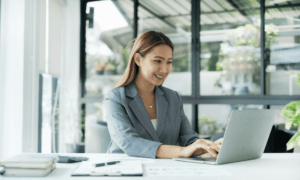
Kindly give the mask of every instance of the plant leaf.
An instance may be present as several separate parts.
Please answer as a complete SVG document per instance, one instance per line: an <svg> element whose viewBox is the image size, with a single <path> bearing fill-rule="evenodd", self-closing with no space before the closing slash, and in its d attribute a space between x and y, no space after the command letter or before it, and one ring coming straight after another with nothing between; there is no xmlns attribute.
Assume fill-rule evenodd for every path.
<svg viewBox="0 0 300 180"><path fill-rule="evenodd" d="M293 149L297 144L300 146L300 131L299 131L295 134L294 135L291 139L290 139L286 145L287 146L287 150Z"/></svg>
<svg viewBox="0 0 300 180"><path fill-rule="evenodd" d="M298 75L298 80L296 80L297 85L300 87L300 72Z"/></svg>
<svg viewBox="0 0 300 180"><path fill-rule="evenodd" d="M300 125L300 110L297 110L295 117L293 119L293 125L298 126L296 125Z"/></svg>
<svg viewBox="0 0 300 180"><path fill-rule="evenodd" d="M293 101L289 103L283 108L283 109L281 113L282 116L289 118L291 118L295 116L297 109L297 107L300 107L300 101Z"/></svg>
<svg viewBox="0 0 300 180"><path fill-rule="evenodd" d="M299 78L296 82L299 87L300 87L300 80Z"/></svg>
<svg viewBox="0 0 300 180"><path fill-rule="evenodd" d="M288 118L285 124L285 129L289 130L291 127L293 123L293 118Z"/></svg>

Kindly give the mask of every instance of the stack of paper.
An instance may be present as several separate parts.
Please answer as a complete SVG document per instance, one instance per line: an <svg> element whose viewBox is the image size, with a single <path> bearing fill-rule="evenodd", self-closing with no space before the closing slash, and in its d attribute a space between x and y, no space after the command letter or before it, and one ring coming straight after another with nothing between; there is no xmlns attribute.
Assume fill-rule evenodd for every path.
<svg viewBox="0 0 300 180"><path fill-rule="evenodd" d="M93 162L82 162L75 170L72 174L72 176L143 176L143 171L142 164L141 160L125 160L113 165L111 165L99 167L95 167Z"/></svg>
<svg viewBox="0 0 300 180"><path fill-rule="evenodd" d="M1 162L0 161L0 166L1 166L5 167L1 174L4 176L20 176L29 177L46 176L56 168L56 162L59 160L58 155L48 154L20 154L15 156L14 156Z"/></svg>

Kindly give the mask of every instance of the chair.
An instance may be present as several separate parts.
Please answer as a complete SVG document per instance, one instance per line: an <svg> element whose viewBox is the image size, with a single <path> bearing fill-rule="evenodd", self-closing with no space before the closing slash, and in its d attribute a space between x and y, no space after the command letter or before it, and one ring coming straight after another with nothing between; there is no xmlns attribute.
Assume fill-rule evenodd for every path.
<svg viewBox="0 0 300 180"><path fill-rule="evenodd" d="M86 143L85 152L88 153L106 153L106 151L111 140L107 125L107 122L103 121L93 121L89 123L88 131L90 131L86 133L90 134L86 137Z"/></svg>
<svg viewBox="0 0 300 180"><path fill-rule="evenodd" d="M295 150L293 149L287 151L286 149L286 145L289 140L296 132L297 131L291 131L283 129L279 129L278 126L279 125L273 125L270 135L265 148L264 153L291 153Z"/></svg>

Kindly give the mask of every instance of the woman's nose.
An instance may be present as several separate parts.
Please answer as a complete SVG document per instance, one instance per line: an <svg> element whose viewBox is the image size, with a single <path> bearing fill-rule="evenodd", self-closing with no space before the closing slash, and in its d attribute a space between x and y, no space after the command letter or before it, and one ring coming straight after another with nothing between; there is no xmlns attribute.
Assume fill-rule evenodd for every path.
<svg viewBox="0 0 300 180"><path fill-rule="evenodd" d="M169 68L168 65L164 65L166 64L162 65L161 64L160 72L164 73L168 73L169 72Z"/></svg>

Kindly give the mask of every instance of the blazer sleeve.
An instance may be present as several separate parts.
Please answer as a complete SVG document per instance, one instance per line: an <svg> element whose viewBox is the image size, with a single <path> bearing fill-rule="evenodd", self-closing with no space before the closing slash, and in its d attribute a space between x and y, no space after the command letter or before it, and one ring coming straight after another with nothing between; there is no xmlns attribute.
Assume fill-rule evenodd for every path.
<svg viewBox="0 0 300 180"><path fill-rule="evenodd" d="M156 153L158 148L162 143L142 138L133 127L130 122L129 117L119 97L111 91L106 96L104 100L105 113L105 117L107 122L109 131L111 138L126 154L130 156L134 156L152 158L156 158Z"/></svg>
<svg viewBox="0 0 300 180"><path fill-rule="evenodd" d="M176 91L176 94L179 100L180 106L180 117L181 121L180 125L180 129L178 143L182 146L187 146L191 144L197 140L198 138L199 140L199 135L194 131L193 131L189 121L188 120L184 112L183 107L183 103L181 98Z"/></svg>

